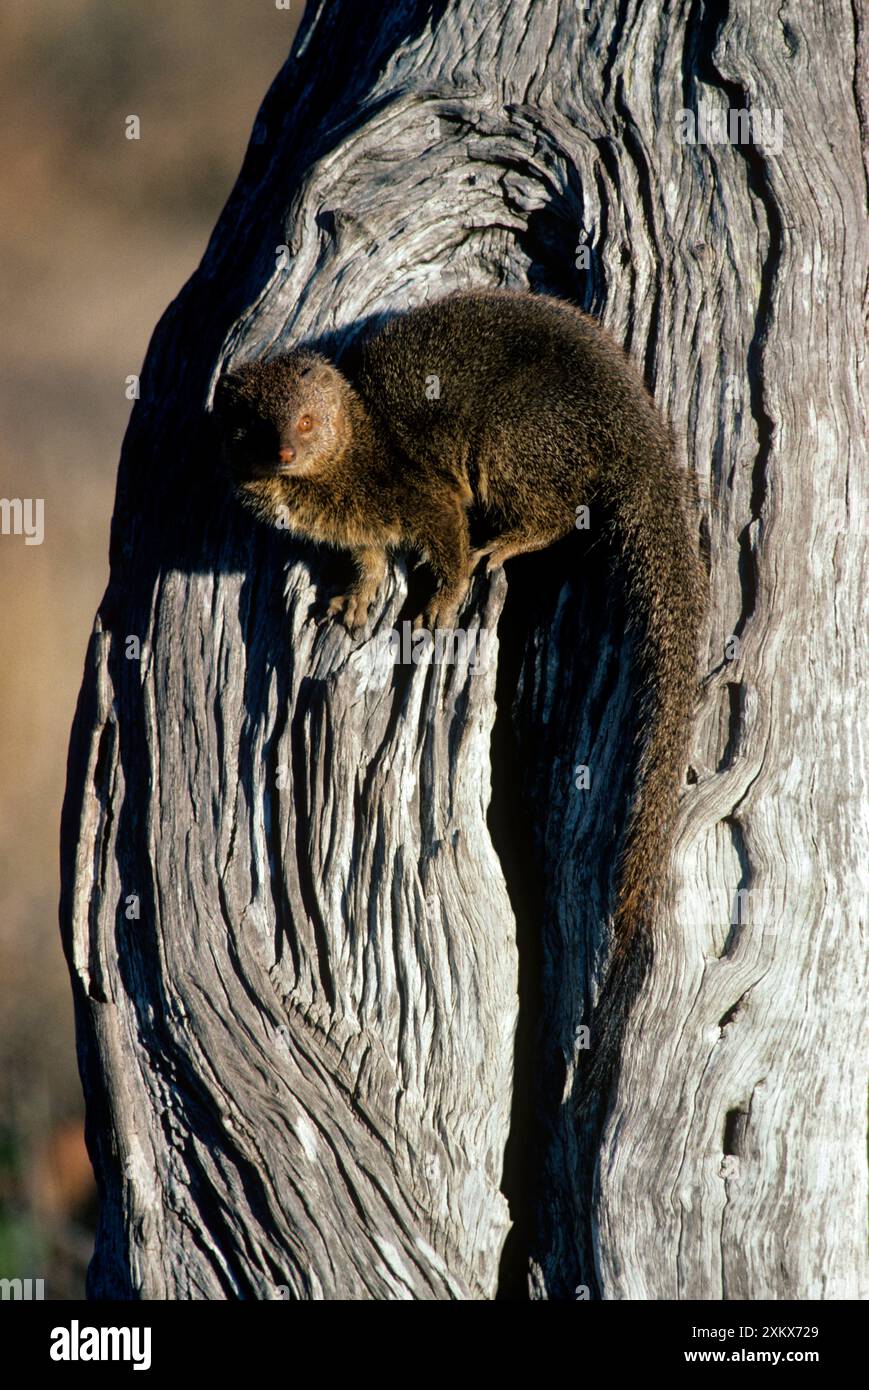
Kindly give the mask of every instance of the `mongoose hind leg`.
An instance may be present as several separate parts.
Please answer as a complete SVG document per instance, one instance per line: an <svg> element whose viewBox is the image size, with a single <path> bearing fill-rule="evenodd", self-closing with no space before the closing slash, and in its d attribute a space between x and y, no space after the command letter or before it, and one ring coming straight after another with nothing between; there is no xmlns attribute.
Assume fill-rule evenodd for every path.
<svg viewBox="0 0 869 1390"><path fill-rule="evenodd" d="M418 628L424 625L430 630L453 627L461 604L469 588L469 535L466 509L459 501L454 506L431 511L424 539L426 558L435 575L437 586L423 613L415 621L414 627Z"/></svg>
<svg viewBox="0 0 869 1390"><path fill-rule="evenodd" d="M516 529L503 533L488 544L471 552L469 559L471 573L481 559L488 556L486 568L487 575L504 565L509 559L522 554L544 549L568 533L568 528L562 525L533 532Z"/></svg>
<svg viewBox="0 0 869 1390"><path fill-rule="evenodd" d="M366 627L370 608L386 575L387 569L387 557L384 549L366 546L355 549L353 555L357 570L357 577L347 592L333 597L327 609L328 616L339 618L351 632Z"/></svg>

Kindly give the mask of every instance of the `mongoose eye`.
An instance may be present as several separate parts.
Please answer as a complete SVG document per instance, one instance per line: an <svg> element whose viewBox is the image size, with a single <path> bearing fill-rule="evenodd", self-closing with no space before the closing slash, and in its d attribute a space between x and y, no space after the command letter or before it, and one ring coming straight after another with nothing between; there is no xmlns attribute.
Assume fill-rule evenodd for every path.
<svg viewBox="0 0 869 1390"><path fill-rule="evenodd" d="M313 427L313 418L309 415L303 415L298 419L297 426L300 433L307 433L311 431Z"/></svg>

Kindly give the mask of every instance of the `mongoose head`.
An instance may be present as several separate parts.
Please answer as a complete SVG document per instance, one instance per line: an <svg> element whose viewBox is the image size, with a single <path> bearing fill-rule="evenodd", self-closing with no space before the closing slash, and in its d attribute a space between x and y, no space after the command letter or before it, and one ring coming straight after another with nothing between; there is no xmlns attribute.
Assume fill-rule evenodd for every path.
<svg viewBox="0 0 869 1390"><path fill-rule="evenodd" d="M272 480L279 487L280 481L325 476L345 452L351 434L345 399L351 389L341 373L320 355L296 351L267 361L247 363L220 378L215 393L214 410L220 424L225 462L234 485L243 493L248 486Z"/></svg>

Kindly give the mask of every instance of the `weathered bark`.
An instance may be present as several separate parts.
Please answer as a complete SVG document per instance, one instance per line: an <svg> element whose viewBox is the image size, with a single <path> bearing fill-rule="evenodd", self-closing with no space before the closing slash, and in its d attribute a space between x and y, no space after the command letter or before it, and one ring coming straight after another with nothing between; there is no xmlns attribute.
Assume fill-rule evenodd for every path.
<svg viewBox="0 0 869 1390"><path fill-rule="evenodd" d="M97 619L72 738L63 838L62 924L73 980L90 1143L104 1203L89 1287L98 1296L361 1298L487 1298L530 1285L532 1297L682 1298L841 1297L865 1293L865 1072L863 1068L866 766L860 735L866 647L862 292L868 263L856 10L842 0L821 6L599 3L445 0L366 7L338 0L311 6L291 56L263 104L241 177L197 273L157 327L124 448L112 535L110 585ZM637 726L624 607L603 551L569 542L474 587L470 624L499 630L490 668L377 666L374 645L312 621L313 604L335 567L327 556L254 528L220 487L203 413L224 364L305 339L336 351L369 317L460 283L516 284L567 295L599 314L642 364L700 482L714 591L703 698L651 978L631 1023L619 1088L605 1124L577 1129L571 1102L582 1024L599 981ZM700 104L783 112L783 144L683 146L677 111ZM377 632L398 622L407 572L396 565ZM729 922L738 889L749 893L742 924ZM578 241L592 250L589 270L574 267ZM578 763L591 767L591 790L575 788Z"/></svg>

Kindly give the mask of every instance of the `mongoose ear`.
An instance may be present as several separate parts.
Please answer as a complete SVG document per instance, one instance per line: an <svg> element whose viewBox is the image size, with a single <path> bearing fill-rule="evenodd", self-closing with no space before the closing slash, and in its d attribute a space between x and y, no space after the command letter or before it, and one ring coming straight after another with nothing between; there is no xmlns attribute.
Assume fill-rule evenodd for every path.
<svg viewBox="0 0 869 1390"><path fill-rule="evenodd" d="M222 414L232 410L236 407L239 401L242 382L241 377L229 372L223 374L219 379L215 387L213 401L213 408L216 413Z"/></svg>
<svg viewBox="0 0 869 1390"><path fill-rule="evenodd" d="M305 369L301 375L307 385L318 386L328 386L337 384L340 375L336 368L329 362L314 363Z"/></svg>

